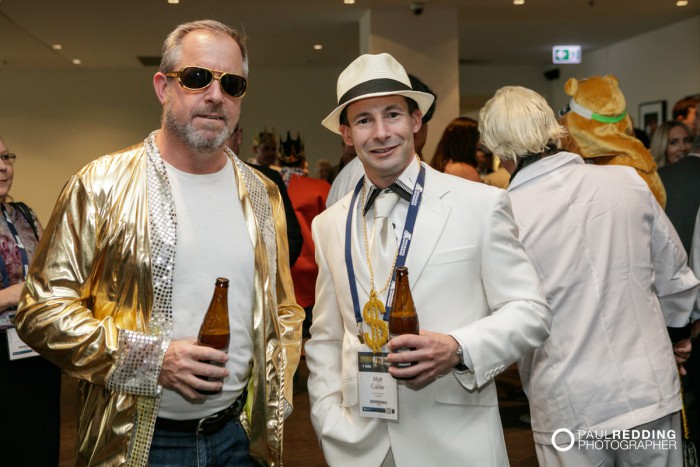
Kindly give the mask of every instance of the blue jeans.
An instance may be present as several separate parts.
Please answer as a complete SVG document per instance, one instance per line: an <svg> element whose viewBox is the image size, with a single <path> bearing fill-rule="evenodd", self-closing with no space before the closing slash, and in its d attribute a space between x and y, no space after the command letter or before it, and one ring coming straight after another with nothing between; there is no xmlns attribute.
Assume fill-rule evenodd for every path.
<svg viewBox="0 0 700 467"><path fill-rule="evenodd" d="M211 435L202 435L164 430L156 428L153 437L149 457L149 466L161 467L184 466L210 467L221 466L230 466L241 467L254 466L255 463L249 454L249 441L239 421L235 419L228 422L222 429Z"/></svg>

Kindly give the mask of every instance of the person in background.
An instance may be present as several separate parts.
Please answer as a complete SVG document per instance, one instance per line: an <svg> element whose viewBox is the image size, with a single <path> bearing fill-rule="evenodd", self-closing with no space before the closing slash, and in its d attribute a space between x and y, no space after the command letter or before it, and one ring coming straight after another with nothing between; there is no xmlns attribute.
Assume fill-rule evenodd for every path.
<svg viewBox="0 0 700 467"><path fill-rule="evenodd" d="M364 174L364 169L361 162L357 157L354 147L348 145L343 142L343 146L341 158L341 162L347 158L348 160L344 165L340 166L341 169L334 179L326 202L326 207L328 207L336 202L352 190L357 182ZM350 155L355 155L351 158L349 158Z"/></svg>
<svg viewBox="0 0 700 467"><path fill-rule="evenodd" d="M296 216L285 184L279 172L273 169L258 165L254 162L247 161L246 163L263 174L277 185L284 205L287 230L287 237L289 252L289 264L291 268L294 265L298 258L301 252L303 240L300 226ZM238 156L243 136L243 129L236 125L227 141L226 145Z"/></svg>
<svg viewBox="0 0 700 467"><path fill-rule="evenodd" d="M257 165L267 168L271 168L276 170L280 167L277 164L277 145L276 136L274 130L271 132L264 128L263 130L255 135L253 141L253 150Z"/></svg>
<svg viewBox="0 0 700 467"><path fill-rule="evenodd" d="M237 124L247 85L248 53L242 38L235 30L217 21L203 20L178 25L165 39L160 67L152 79L156 94L163 107L161 128L151 133L143 142L91 162L69 180L59 198L28 274L16 320L19 335L32 347L78 380L78 406L77 465L277 465L282 463L283 422L292 410L292 379L299 360L303 311L295 302L288 263L284 208L276 185L239 160L224 144ZM225 351L198 345L196 338L218 277L229 278L230 347Z"/></svg>
<svg viewBox="0 0 700 467"><path fill-rule="evenodd" d="M0 369L0 455L9 463L12 459L25 465L38 466L56 466L59 459L61 374L59 368L40 356L32 354L21 347L12 321L14 317L29 265L32 260L43 229L34 212L24 203L12 202L9 193L12 186L16 157L0 138L0 229Z"/></svg>
<svg viewBox="0 0 700 467"><path fill-rule="evenodd" d="M359 159L355 157L341 170L334 180L328 197L326 207L330 206L352 191L360 179L364 174L364 169ZM422 117L422 125L416 134L414 134L414 145L416 153L422 158L422 150L427 140L428 129L428 125L434 114L437 100L437 96L427 85L414 75L408 74L412 89L429 94L434 98L433 102ZM351 152L356 154L354 148L344 142L344 153Z"/></svg>
<svg viewBox="0 0 700 467"><path fill-rule="evenodd" d="M342 171L342 169L358 156L355 150L354 146L348 145L341 139L341 155L339 161L338 168L339 168L338 172ZM335 175L337 176L337 172Z"/></svg>
<svg viewBox="0 0 700 467"><path fill-rule="evenodd" d="M684 123L679 120L672 120L662 123L656 130L651 140L650 149L658 169L659 168L675 163L688 154L692 146L693 140L691 131Z"/></svg>
<svg viewBox="0 0 700 467"><path fill-rule="evenodd" d="M562 148L579 155L588 163L594 163L598 165L622 165L634 167L639 175L644 179L662 207L666 205L666 193L657 171L653 156L640 140L634 136L632 119L629 115L625 98L620 87L618 79L613 75L593 76L581 79L571 78L565 82L564 91L571 99L564 109L560 110L561 122L567 131L561 143Z"/></svg>
<svg viewBox="0 0 700 467"><path fill-rule="evenodd" d="M459 117L452 120L444 130L431 162L431 166L438 171L476 182L481 182L481 177L476 168L477 164L476 156L479 139L478 125L476 121L467 117Z"/></svg>
<svg viewBox="0 0 700 467"><path fill-rule="evenodd" d="M690 128L694 130L695 138L694 144L696 144L700 143L700 117L697 117L696 117L694 121L694 127ZM696 105L696 110L695 115L698 116L699 113L700 115L700 97Z"/></svg>
<svg viewBox="0 0 700 467"><path fill-rule="evenodd" d="M237 123L226 142L227 147L233 151L236 155L240 157L240 151L241 145L243 141L243 129Z"/></svg>
<svg viewBox="0 0 700 467"><path fill-rule="evenodd" d="M408 74L409 79L413 90L426 93L432 95L434 100L431 105L422 116L420 129L414 134L414 148L416 153L422 160L424 156L422 152L427 140L429 124L434 114L438 97L436 93L419 78L412 74Z"/></svg>
<svg viewBox="0 0 700 467"><path fill-rule="evenodd" d="M650 147L650 139L646 132L642 129L634 127L636 128L633 129L635 137L642 143L645 148L649 149Z"/></svg>
<svg viewBox="0 0 700 467"><path fill-rule="evenodd" d="M697 131L699 118L698 117L698 107L700 104L700 95L695 95L691 96L688 96L676 102L673 107L672 112L672 119L680 121L686 125L691 130L691 134L694 138L700 136Z"/></svg>
<svg viewBox="0 0 700 467"><path fill-rule="evenodd" d="M317 170L317 178L324 180L330 184L333 180L333 168L328 160L322 159L317 162L316 168Z"/></svg>
<svg viewBox="0 0 700 467"><path fill-rule="evenodd" d="M685 251L691 259L691 264L696 274L700 271L700 252L698 238L700 234L696 217L700 211L700 144L700 137L696 139L688 155L674 164L668 165L659 170L659 174L666 188L667 196L666 213L673 224L682 242ZM683 379L684 399L691 438L696 446L700 446L700 352L696 350L691 356L686 366L688 375ZM694 339L700 336L700 320L693 322L692 335ZM700 310L700 301L696 309Z"/></svg>
<svg viewBox="0 0 700 467"><path fill-rule="evenodd" d="M366 172L355 190L315 218L312 228L319 271L311 337L305 347L310 377L307 384L311 405L311 419L328 464L334 466L503 466L508 462L499 415L494 377L515 361L539 346L549 334L550 311L535 271L517 239L517 232L505 191L440 173L419 160L413 141L434 98L430 93L413 90L404 68L389 54L361 55L340 74L337 85L337 106L323 121L323 125L354 146ZM402 334L385 343L371 339L380 323L360 310L378 308L386 302L395 265L404 263L410 272L411 290L420 323L420 335ZM397 401L398 422L368 417L388 407L378 403L374 412L362 409L374 402L360 398L361 390L372 390L359 371L358 359L378 351L383 353L405 347L406 351L389 353L385 360L392 365L382 381L388 385L396 378L390 398ZM394 366L411 362L415 364L401 368Z"/></svg>
<svg viewBox="0 0 700 467"><path fill-rule="evenodd" d="M306 315L303 327L303 336L308 338L312 319L313 308L315 301L315 290L318 267L315 261L315 250L312 237L311 226L314 218L325 210L325 205L330 186L325 180L309 177L308 172L304 170L306 161L303 143L298 133L296 139L292 139L288 131L286 141L280 140L279 149L280 173L286 181L289 194L296 216L300 225L303 238L303 246L298 260L291 270L296 300L298 304L304 308Z"/></svg>
<svg viewBox="0 0 700 467"><path fill-rule="evenodd" d="M487 175L494 171L494 158L492 153L480 142L477 145L475 156L477 163L477 170L482 179Z"/></svg>
<svg viewBox="0 0 700 467"><path fill-rule="evenodd" d="M497 169L493 172L485 176L482 180L485 184L497 187L505 190L508 186L510 181L510 173L500 164Z"/></svg>
<svg viewBox="0 0 700 467"><path fill-rule="evenodd" d="M641 177L631 167L587 165L579 155L561 150L558 143L565 132L544 98L532 90L512 85L499 89L480 111L480 127L483 143L493 151L513 177L508 188L520 239L541 278L552 312L551 336L530 357L519 362L519 371L529 402L537 456L540 466L682 466L680 410L681 402L677 364L685 363L691 351L689 318L700 284L686 264L687 259L675 230ZM612 433L616 431L662 432L667 443L642 448L604 445L588 448L581 433Z"/></svg>
<svg viewBox="0 0 700 467"><path fill-rule="evenodd" d="M659 171L659 175L666 189L667 195L666 213L677 231L686 252L689 256L693 234L695 215L700 208L700 150L700 138L692 146L689 153L677 162L663 167Z"/></svg>

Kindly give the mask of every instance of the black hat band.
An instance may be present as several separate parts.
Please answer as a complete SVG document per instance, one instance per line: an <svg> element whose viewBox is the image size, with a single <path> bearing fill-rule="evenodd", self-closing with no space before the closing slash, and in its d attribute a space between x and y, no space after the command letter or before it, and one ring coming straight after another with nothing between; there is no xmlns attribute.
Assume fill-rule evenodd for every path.
<svg viewBox="0 0 700 467"><path fill-rule="evenodd" d="M376 93L404 91L412 91L412 88L408 85L399 81L387 78L378 78L361 83L351 88L342 95L338 102L338 107L349 101L362 96Z"/></svg>

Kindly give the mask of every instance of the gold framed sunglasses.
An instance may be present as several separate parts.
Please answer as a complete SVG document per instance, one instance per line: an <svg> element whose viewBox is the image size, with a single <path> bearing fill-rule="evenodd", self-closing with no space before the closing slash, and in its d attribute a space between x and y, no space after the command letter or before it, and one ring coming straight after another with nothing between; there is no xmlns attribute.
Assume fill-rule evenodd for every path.
<svg viewBox="0 0 700 467"><path fill-rule="evenodd" d="M233 97L243 97L247 89L247 81L244 77L234 74L200 67L188 66L179 71L175 71L164 73L168 77L172 77L176 78L181 86L190 90L203 90L209 87L214 80L219 80L222 88L226 93Z"/></svg>
<svg viewBox="0 0 700 467"><path fill-rule="evenodd" d="M2 154L0 155L0 159L4 164L9 165L13 165L16 159L16 155L12 153L8 153L6 154Z"/></svg>

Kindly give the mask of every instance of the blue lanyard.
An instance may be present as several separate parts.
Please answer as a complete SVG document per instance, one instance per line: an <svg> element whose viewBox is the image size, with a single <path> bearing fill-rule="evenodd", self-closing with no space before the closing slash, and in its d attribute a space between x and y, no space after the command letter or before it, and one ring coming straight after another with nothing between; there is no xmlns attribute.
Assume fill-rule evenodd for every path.
<svg viewBox="0 0 700 467"><path fill-rule="evenodd" d="M4 203L0 203L0 206L4 215L11 233L15 239L18 250L19 249L23 267L23 279L27 277L29 264L27 253L22 241L9 215ZM9 287L9 274L5 264L4 259L0 258L0 272L3 278L3 288Z"/></svg>
<svg viewBox="0 0 700 467"><path fill-rule="evenodd" d="M399 248L398 254L396 262L396 267L404 266L410 245L419 207L421 202L424 189L425 169L421 163L418 178L414 187ZM358 326L362 324L362 319L352 259L351 248L351 243L352 221L356 200L364 182L364 177L357 182L350 205L346 222L345 251L346 266L347 270L354 312ZM384 320L388 320L391 308L395 286L395 269L393 270L385 307Z"/></svg>

